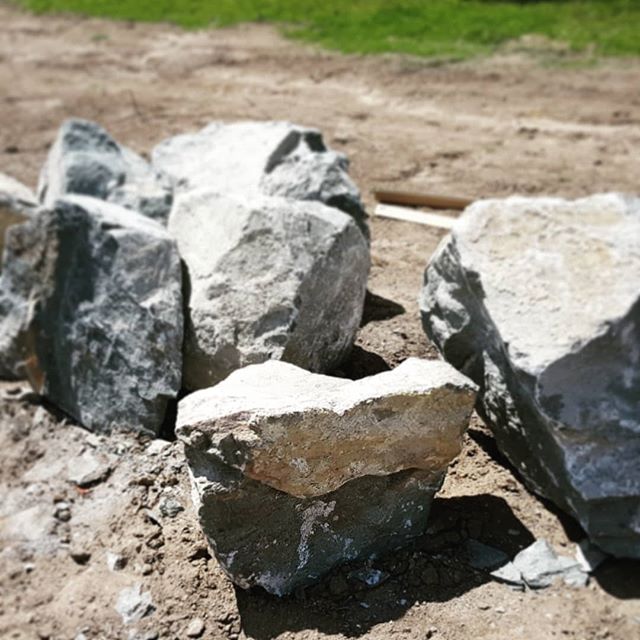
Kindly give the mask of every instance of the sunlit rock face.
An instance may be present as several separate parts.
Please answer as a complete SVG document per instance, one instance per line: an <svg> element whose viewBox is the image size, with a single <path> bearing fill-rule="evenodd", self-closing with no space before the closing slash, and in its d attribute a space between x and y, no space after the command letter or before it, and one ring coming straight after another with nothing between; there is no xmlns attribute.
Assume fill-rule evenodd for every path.
<svg viewBox="0 0 640 640"><path fill-rule="evenodd" d="M616 556L640 557L640 320L640 200L618 194L603 194L573 201L551 198L514 198L476 202L466 210L427 266L421 298L422 320L426 332L449 362L475 381L481 388L477 408L494 432L499 446L533 489L576 517L596 544Z"/></svg>

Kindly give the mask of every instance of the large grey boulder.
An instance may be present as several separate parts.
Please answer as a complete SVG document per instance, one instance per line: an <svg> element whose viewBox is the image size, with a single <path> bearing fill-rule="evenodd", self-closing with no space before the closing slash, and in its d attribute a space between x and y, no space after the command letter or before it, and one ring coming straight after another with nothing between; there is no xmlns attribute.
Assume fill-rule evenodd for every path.
<svg viewBox="0 0 640 640"><path fill-rule="evenodd" d="M43 209L31 220L10 230L0 286L0 309L9 311L0 318L3 336L11 335L16 368L26 373L35 389L85 426L96 431L105 431L117 427L157 432L163 424L169 403L176 398L181 386L183 323L181 265L175 242L158 223L121 207L84 196L68 196L47 209Z"/></svg>
<svg viewBox="0 0 640 640"><path fill-rule="evenodd" d="M313 371L324 372L336 367L350 350L361 320L369 266L369 251L366 241L351 218L337 210L315 202L297 202L274 197L258 196L247 197L222 195L208 190L192 190L177 196L169 221L169 231L176 239L188 272L184 362L184 385L189 389L203 388L217 383L237 368L271 359L281 359Z"/></svg>
<svg viewBox="0 0 640 640"><path fill-rule="evenodd" d="M35 212L38 205L36 197L30 189L15 179L5 174L0 173L0 260L4 249L4 240L7 229L12 226L23 222L29 219Z"/></svg>
<svg viewBox="0 0 640 640"><path fill-rule="evenodd" d="M320 131L287 122L241 122L229 124L214 122L199 132L176 136L161 143L152 152L153 166L174 178L177 190L208 189L222 193L244 195L257 194L279 196L300 200L318 201L342 210L353 217L363 232L367 234L366 213L362 204L359 191L348 175L348 162L347 157L326 147Z"/></svg>
<svg viewBox="0 0 640 640"><path fill-rule="evenodd" d="M240 587L260 586L279 596L312 582L339 563L378 554L400 546L424 532L431 500L441 483L449 463L459 452L475 398L475 385L445 362L410 359L394 370L354 382L312 373L286 363L274 361L241 369L216 386L187 396L179 404L176 434L184 443L194 488L193 497L204 532L224 570Z"/></svg>
<svg viewBox="0 0 640 640"><path fill-rule="evenodd" d="M640 199L614 194L605 194L573 201L550 198L491 200L478 202L468 208L436 252L426 270L421 305L424 328L446 359L481 386L478 410L494 431L499 446L533 489L576 517L596 544L616 556L640 557L640 310Z"/></svg>
<svg viewBox="0 0 640 640"><path fill-rule="evenodd" d="M173 197L170 179L154 169L139 155L115 141L109 133L98 124L80 119L71 119L63 123L41 172L37 195L45 206L50 206L58 199L67 194L82 194L108 201L134 211L163 223L167 220Z"/></svg>

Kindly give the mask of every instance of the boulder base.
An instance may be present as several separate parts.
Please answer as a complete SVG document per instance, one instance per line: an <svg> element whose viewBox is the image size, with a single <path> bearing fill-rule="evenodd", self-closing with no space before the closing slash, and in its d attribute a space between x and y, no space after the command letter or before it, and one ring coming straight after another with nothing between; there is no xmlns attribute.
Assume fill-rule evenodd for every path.
<svg viewBox="0 0 640 640"><path fill-rule="evenodd" d="M499 446L533 489L575 516L598 546L616 556L640 557L640 314L640 200L616 194L604 194L578 200L512 198L477 202L468 208L427 266L421 304L424 328L446 359L481 386L478 410L494 431Z"/></svg>

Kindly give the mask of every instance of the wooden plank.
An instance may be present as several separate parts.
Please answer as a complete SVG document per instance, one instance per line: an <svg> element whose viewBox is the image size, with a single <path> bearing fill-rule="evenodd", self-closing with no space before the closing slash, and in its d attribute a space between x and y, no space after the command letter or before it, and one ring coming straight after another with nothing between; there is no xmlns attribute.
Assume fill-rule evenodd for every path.
<svg viewBox="0 0 640 640"><path fill-rule="evenodd" d="M378 204L374 211L374 215L387 218L410 222L446 229L451 229L457 218L443 215L419 211L409 208L382 204Z"/></svg>
<svg viewBox="0 0 640 640"><path fill-rule="evenodd" d="M473 202L470 198L424 193L414 193L402 191L382 190L374 190L374 195L378 202L391 205L399 205L425 207L436 209L463 210Z"/></svg>

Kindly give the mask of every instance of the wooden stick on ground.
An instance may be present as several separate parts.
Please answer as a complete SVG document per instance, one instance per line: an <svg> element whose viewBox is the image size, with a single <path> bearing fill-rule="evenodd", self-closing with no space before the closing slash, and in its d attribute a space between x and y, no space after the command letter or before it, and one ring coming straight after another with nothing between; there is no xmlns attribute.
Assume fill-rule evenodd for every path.
<svg viewBox="0 0 640 640"><path fill-rule="evenodd" d="M377 216L421 224L429 226L447 229L451 229L457 219L456 217L418 211L412 208L395 206L383 204L377 204L373 215Z"/></svg>
<svg viewBox="0 0 640 640"><path fill-rule="evenodd" d="M385 204L396 205L413 206L417 207L422 206L437 209L463 210L474 201L468 198L423 193L423 194L402 191L382 190L375 190L374 195L377 201Z"/></svg>

